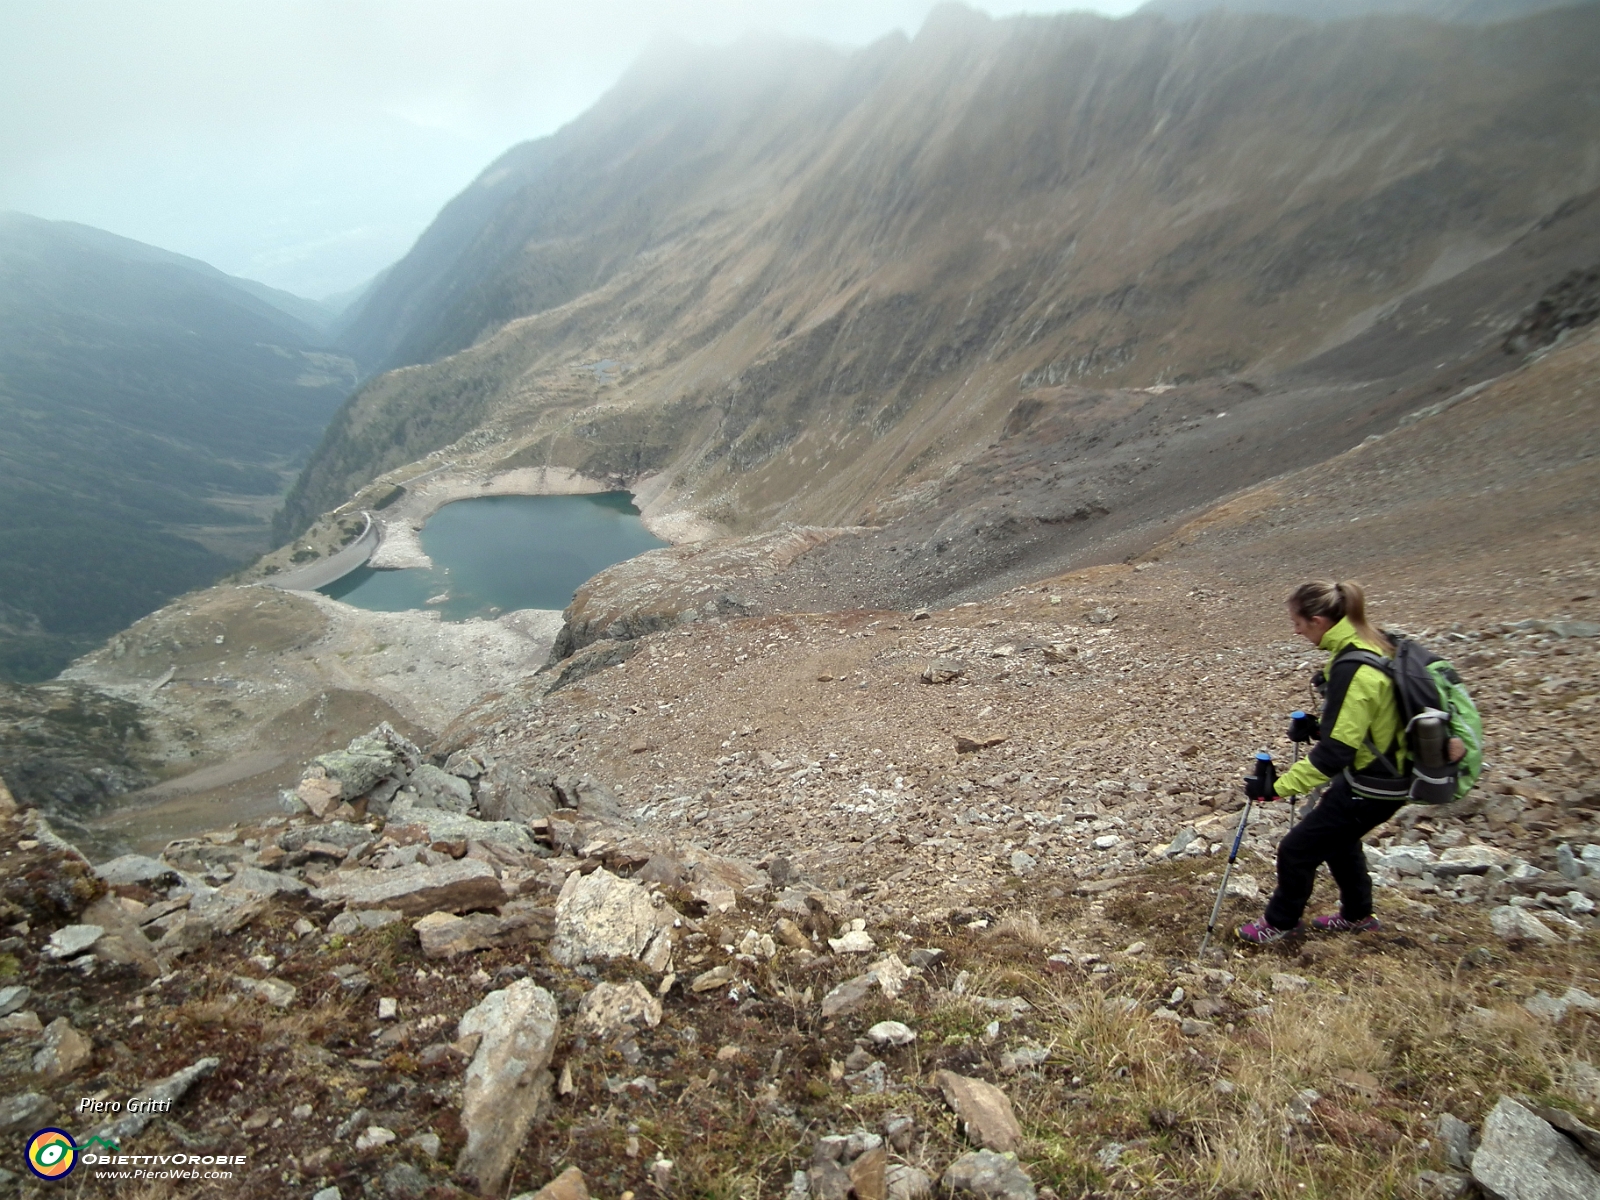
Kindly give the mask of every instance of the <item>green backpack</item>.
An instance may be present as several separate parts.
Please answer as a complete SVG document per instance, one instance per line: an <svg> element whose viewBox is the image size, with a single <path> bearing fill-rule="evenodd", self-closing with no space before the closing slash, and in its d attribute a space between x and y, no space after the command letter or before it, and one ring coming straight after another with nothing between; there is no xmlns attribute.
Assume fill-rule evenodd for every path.
<svg viewBox="0 0 1600 1200"><path fill-rule="evenodd" d="M1386 633L1397 649L1393 658L1354 648L1341 652L1336 661L1352 661L1374 667L1391 680L1403 729L1410 785L1405 797L1414 804L1447 804L1466 795L1481 776L1483 755L1483 729L1481 717L1458 673L1448 660L1435 655L1416 641ZM1462 758L1435 770L1420 767L1419 735L1429 718L1438 718L1444 725L1446 738L1459 738L1467 749ZM1394 772L1394 767L1369 742L1369 747Z"/></svg>

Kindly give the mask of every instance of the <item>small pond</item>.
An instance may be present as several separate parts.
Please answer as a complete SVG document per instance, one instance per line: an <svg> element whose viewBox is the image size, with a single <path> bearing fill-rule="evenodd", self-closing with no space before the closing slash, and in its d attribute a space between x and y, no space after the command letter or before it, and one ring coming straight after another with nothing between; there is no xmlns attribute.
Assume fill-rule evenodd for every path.
<svg viewBox="0 0 1600 1200"><path fill-rule="evenodd" d="M647 532L628 492L589 495L479 497L447 504L430 518L419 535L423 548L434 563L433 569L377 570L363 567L320 589L324 594L364 609L383 611L436 608L446 620L458 621L518 609L564 609L581 583L608 566L668 544Z"/></svg>

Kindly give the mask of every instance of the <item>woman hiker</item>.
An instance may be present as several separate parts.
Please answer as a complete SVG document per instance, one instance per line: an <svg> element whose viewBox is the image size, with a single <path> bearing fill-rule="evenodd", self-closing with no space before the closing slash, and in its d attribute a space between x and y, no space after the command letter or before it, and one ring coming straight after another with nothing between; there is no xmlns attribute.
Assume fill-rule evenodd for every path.
<svg viewBox="0 0 1600 1200"><path fill-rule="evenodd" d="M1239 926L1237 936L1259 946L1303 930L1300 920L1313 889L1317 867L1325 862L1340 890L1340 913L1315 917L1311 926L1323 932L1362 932L1380 928L1373 914L1372 886L1361 838L1396 813L1407 800L1405 748L1393 687L1386 674L1371 665L1339 660L1341 651L1354 647L1393 657L1394 644L1366 620L1364 590L1355 582L1316 581L1299 586L1287 599L1294 630L1329 654L1319 740L1308 755L1277 780L1272 798L1300 795L1326 783L1323 799L1283 837L1278 850L1276 888L1261 919ZM1449 749L1453 761L1465 748L1453 738Z"/></svg>

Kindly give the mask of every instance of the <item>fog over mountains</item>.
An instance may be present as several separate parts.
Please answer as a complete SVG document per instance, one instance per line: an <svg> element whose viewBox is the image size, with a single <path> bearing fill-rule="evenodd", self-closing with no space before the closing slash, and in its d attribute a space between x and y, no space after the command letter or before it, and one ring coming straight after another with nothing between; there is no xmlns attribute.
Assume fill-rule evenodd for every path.
<svg viewBox="0 0 1600 1200"><path fill-rule="evenodd" d="M1150 15L1115 21L1084 15L993 21L954 5L937 11L914 40L893 37L857 52L758 38L728 49L666 49L640 64L588 113L552 137L513 148L458 197L355 312L342 335L361 358L408 369L372 380L340 414L289 501L280 533L297 531L376 475L481 428L510 464L557 464L625 481L665 469L678 487L674 502L734 531L787 520L846 524L931 479L998 429L1021 394L1036 386L1177 384L1280 373L1357 335L1398 301L1498 254L1568 200L1600 184L1593 64L1600 49L1600 8L1589 4L1489 26L1379 17L1334 24L1231 11L1181 23ZM1505 312L1474 314L1478 337L1532 297L1507 293Z"/></svg>

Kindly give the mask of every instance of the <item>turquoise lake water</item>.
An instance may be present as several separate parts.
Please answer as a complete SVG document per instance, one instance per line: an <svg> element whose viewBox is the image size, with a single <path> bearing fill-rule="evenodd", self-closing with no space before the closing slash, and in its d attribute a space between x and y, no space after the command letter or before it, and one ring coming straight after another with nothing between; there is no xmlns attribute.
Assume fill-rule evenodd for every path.
<svg viewBox="0 0 1600 1200"><path fill-rule="evenodd" d="M458 621L522 608L564 609L581 583L608 566L668 544L646 531L628 492L575 496L499 496L468 499L445 505L426 522L419 539L435 566L430 570L375 570L364 567L320 589L324 594L361 608L380 611L436 608L446 620Z"/></svg>

